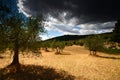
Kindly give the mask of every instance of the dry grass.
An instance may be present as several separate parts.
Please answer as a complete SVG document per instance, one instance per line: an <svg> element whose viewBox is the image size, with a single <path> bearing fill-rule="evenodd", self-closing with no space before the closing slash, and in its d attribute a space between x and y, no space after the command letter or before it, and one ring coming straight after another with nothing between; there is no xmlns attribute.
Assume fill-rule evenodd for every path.
<svg viewBox="0 0 120 80"><path fill-rule="evenodd" d="M39 57L27 58L28 57L23 58L20 54L20 60L21 64L28 65L38 65L51 67L57 69L61 69L66 71L75 76L76 76L76 80L82 80L86 79L93 80L120 80L120 55L110 55L102 53L98 53L99 56L90 56L88 50L84 49L84 47L76 46L69 46L71 47L66 47L63 53L67 55L57 55L53 54L56 52L46 52L42 51L42 53L43 57ZM7 57L8 58L4 58L0 59L0 68L3 68L11 62L11 59Z"/></svg>

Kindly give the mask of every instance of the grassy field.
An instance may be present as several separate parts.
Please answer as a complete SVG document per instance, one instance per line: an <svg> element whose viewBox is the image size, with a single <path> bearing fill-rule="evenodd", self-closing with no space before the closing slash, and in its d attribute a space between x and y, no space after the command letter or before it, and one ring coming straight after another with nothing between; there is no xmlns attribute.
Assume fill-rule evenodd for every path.
<svg viewBox="0 0 120 80"><path fill-rule="evenodd" d="M77 46L73 45L75 46L66 47L62 55L57 55L53 54L56 52L52 51L48 52L42 51L42 57L31 57L33 58L23 57L24 56L20 55L20 63L26 65L38 65L51 67L60 70L64 70L71 74L75 76L77 78L74 80L120 80L120 55L112 55L101 53L99 51L98 56L91 56L89 55L89 51L85 49L86 48L79 46ZM7 57L2 59L0 59L0 68L4 68L6 66L11 63L11 58L9 58L9 55L4 55L2 55Z"/></svg>

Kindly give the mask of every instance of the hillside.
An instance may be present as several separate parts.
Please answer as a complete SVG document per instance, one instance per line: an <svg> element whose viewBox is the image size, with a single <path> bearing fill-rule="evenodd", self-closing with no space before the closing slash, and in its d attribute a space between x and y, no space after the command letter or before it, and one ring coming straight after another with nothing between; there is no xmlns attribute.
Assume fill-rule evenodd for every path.
<svg viewBox="0 0 120 80"><path fill-rule="evenodd" d="M55 40L58 41L65 41L78 40L83 39L89 36L93 36L96 34L93 35L94 34L90 35L66 35L55 37L50 39L44 40L47 41ZM112 33L104 33L102 34L97 34L96 35L100 35L104 37L106 40L106 38L110 38Z"/></svg>

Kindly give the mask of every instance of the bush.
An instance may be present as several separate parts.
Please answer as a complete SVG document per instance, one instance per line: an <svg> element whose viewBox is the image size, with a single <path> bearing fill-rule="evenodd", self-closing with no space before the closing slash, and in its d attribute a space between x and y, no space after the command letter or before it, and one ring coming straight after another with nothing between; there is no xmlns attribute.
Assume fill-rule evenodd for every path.
<svg viewBox="0 0 120 80"><path fill-rule="evenodd" d="M103 52L109 54L120 54L120 49L107 48L102 49L104 50L100 50L100 52Z"/></svg>

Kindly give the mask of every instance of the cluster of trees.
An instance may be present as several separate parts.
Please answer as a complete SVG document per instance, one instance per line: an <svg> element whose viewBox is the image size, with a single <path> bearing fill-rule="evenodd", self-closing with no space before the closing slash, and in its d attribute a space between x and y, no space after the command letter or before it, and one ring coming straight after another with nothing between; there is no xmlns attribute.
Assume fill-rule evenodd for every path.
<svg viewBox="0 0 120 80"><path fill-rule="evenodd" d="M55 50L55 54L59 54L63 53L63 51L65 47L65 46L69 46L76 45L83 46L84 45L84 41L82 40L73 40L67 41L63 41L59 40L61 41L55 39L43 41L40 43L40 47L44 49L45 51L49 51L48 48L51 48L54 52Z"/></svg>
<svg viewBox="0 0 120 80"><path fill-rule="evenodd" d="M63 41L59 41L54 40L50 41L45 41L40 44L42 48L44 48L45 51L49 51L48 48L50 48L54 51L55 50L56 51L55 54L61 54L62 53L64 48L65 48L65 42Z"/></svg>

